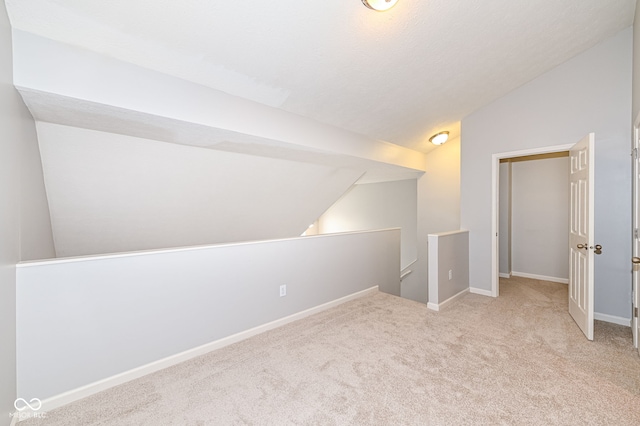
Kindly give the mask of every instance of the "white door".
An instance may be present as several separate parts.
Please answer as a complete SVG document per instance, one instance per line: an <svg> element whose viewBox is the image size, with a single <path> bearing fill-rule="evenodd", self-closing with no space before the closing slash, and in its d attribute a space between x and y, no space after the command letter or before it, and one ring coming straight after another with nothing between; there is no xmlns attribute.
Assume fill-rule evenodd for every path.
<svg viewBox="0 0 640 426"><path fill-rule="evenodd" d="M573 146L570 150L570 233L569 241L570 257L569 292L569 312L577 324L589 340L593 340L594 316L594 155L594 147L595 135L591 133Z"/></svg>
<svg viewBox="0 0 640 426"><path fill-rule="evenodd" d="M632 181L633 191L632 190L633 198L633 225L632 264L632 325L633 341L634 347L639 348L640 322L638 318L638 310L640 306L640 295L639 291L640 269L640 162L639 156L640 148L640 123L636 122L634 133L633 165L632 169L633 177Z"/></svg>

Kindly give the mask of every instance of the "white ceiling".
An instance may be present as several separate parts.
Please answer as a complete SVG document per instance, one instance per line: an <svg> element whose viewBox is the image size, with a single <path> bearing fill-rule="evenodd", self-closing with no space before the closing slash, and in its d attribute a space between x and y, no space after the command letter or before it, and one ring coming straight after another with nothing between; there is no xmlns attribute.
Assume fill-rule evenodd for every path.
<svg viewBox="0 0 640 426"><path fill-rule="evenodd" d="M94 51L300 115L375 139L383 140L425 152L432 148L424 141L435 132L448 128L456 136L461 118L632 24L636 0L485 0L481 2L441 0L402 0L388 12L375 12L364 7L359 0L329 0L322 2L287 0L269 2L262 0L225 1L219 0L111 0L102 2L81 0L5 0L13 27Z"/></svg>
<svg viewBox="0 0 640 426"><path fill-rule="evenodd" d="M135 111L122 109L102 104L98 104L48 93L35 92L21 88L20 93L31 111L39 121L111 133L117 135L126 135L145 139L234 153L357 170L363 174L357 182L362 184L419 178L421 171L386 162L363 158L362 156L342 155L265 138L169 118Z"/></svg>

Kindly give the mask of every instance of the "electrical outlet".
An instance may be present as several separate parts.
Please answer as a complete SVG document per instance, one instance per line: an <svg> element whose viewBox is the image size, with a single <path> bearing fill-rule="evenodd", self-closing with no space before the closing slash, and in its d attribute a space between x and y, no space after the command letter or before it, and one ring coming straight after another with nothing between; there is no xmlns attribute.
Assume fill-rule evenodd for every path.
<svg viewBox="0 0 640 426"><path fill-rule="evenodd" d="M449 280L452 280L452 270L449 270L448 276Z"/></svg>
<svg viewBox="0 0 640 426"><path fill-rule="evenodd" d="M282 297L286 296L286 285L281 285L280 288L280 297Z"/></svg>

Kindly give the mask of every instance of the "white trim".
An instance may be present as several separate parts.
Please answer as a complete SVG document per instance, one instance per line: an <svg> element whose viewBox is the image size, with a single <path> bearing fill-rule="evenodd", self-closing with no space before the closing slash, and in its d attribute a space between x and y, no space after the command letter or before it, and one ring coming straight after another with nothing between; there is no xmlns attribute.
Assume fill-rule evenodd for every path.
<svg viewBox="0 0 640 426"><path fill-rule="evenodd" d="M458 293L439 304L429 302L428 304L427 302L427 308L436 311L440 311L438 310L442 309L456 300L463 296L469 292L469 289L467 288Z"/></svg>
<svg viewBox="0 0 640 426"><path fill-rule="evenodd" d="M436 301L440 300L439 291L439 264L438 266L439 239L436 235L431 234L427 235L428 251L427 255L428 259L428 298ZM430 309L437 310L437 303L428 303L427 306Z"/></svg>
<svg viewBox="0 0 640 426"><path fill-rule="evenodd" d="M513 273L499 273L499 278L507 278L507 279L511 278L512 274Z"/></svg>
<svg viewBox="0 0 640 426"><path fill-rule="evenodd" d="M630 318L626 318L605 314L594 312L594 319L597 320L629 327L631 327L632 319Z"/></svg>
<svg viewBox="0 0 640 426"><path fill-rule="evenodd" d="M513 158L533 155L554 153L568 151L576 144L571 142L570 144L566 144L551 146L535 148L513 151L498 153L493 154L494 157L498 157L498 159Z"/></svg>
<svg viewBox="0 0 640 426"><path fill-rule="evenodd" d="M494 297L498 297L499 293L499 196L499 165L501 159L533 155L568 151L575 144L560 145L497 153L492 154L492 206L491 210L492 218L492 271L490 296Z"/></svg>
<svg viewBox="0 0 640 426"><path fill-rule="evenodd" d="M189 360L215 350L238 342L298 320L326 310L347 302L378 291L378 286L370 288L285 317L221 339L188 350L150 363L72 390L63 393L46 399L42 401L42 407L39 412L51 410L87 397L102 391L138 378Z"/></svg>
<svg viewBox="0 0 640 426"><path fill-rule="evenodd" d="M401 267L401 271L403 271L410 267L415 263L417 262L417 259L414 260L407 265L403 267Z"/></svg>
<svg viewBox="0 0 640 426"><path fill-rule="evenodd" d="M470 293L475 294L491 297L498 297L496 296L498 295L494 296L492 291L490 290L483 289L472 287L470 287L469 290Z"/></svg>
<svg viewBox="0 0 640 426"><path fill-rule="evenodd" d="M407 276L413 272L411 269L409 269L407 270L401 274L400 279L401 281Z"/></svg>
<svg viewBox="0 0 640 426"><path fill-rule="evenodd" d="M491 288L490 297L498 297L499 293L499 208L499 172L500 158L499 154L492 154L492 212L491 235L492 246L491 257Z"/></svg>
<svg viewBox="0 0 640 426"><path fill-rule="evenodd" d="M640 228L639 218L640 212L640 189L638 186L638 174L640 171L638 165L638 151L640 151L640 112L634 121L633 134L633 142L632 147L636 152L633 158L632 175L632 232L636 229ZM632 309L638 309L640 305L640 273L636 264L632 269ZM634 348L639 348L640 334L640 321L636 316L632 315L631 323L633 343ZM632 257L640 256L640 246L637 238L633 238L632 247Z"/></svg>
<svg viewBox="0 0 640 426"><path fill-rule="evenodd" d="M442 237L447 236L464 233L468 233L470 231L465 229L460 229L458 230L449 231L438 233L432 233L428 234L428 238L429 236L438 237Z"/></svg>
<svg viewBox="0 0 640 426"><path fill-rule="evenodd" d="M560 283L564 284L568 284L569 282L568 278L561 278L541 275L512 271L511 275L517 277L529 278L534 279L552 282Z"/></svg>
<svg viewBox="0 0 640 426"><path fill-rule="evenodd" d="M191 246L163 249L156 249L95 255L37 260L20 262L16 264L16 268L22 268L45 265L82 262L127 257L143 256L188 251L195 251L211 249L222 247L262 244L316 238L331 238L343 235L383 232L402 228L397 227L395 228L390 228L365 231L357 231L341 232L329 234L321 234L297 237L266 240L248 241L233 243L226 243L207 245Z"/></svg>
<svg viewBox="0 0 640 426"><path fill-rule="evenodd" d="M439 305L435 303L429 302L427 304L427 308L431 310L438 311L439 311Z"/></svg>

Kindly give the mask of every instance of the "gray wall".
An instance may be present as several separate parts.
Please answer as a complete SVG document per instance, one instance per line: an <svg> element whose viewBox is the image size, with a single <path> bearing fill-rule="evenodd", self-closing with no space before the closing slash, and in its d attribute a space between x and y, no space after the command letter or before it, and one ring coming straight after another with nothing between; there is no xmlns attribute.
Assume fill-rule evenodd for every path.
<svg viewBox="0 0 640 426"><path fill-rule="evenodd" d="M492 225L491 221L492 201L492 154L542 147L575 143L591 131L596 133L596 191L596 242L604 246L604 253L597 258L595 268L595 312L628 318L630 314L630 287L629 259L631 255L630 238L631 188L630 163L632 32L629 28L570 60L463 119L462 123L461 176L461 227L470 230L470 286L486 290L491 290Z"/></svg>
<svg viewBox="0 0 640 426"><path fill-rule="evenodd" d="M511 234L512 270L514 274L521 273L553 278L560 280L568 279L569 259L568 253L569 213L569 157L536 159L512 162L512 221Z"/></svg>
<svg viewBox="0 0 640 426"><path fill-rule="evenodd" d="M499 270L500 274L509 274L512 272L511 257L511 173L512 169L511 162L500 162L499 179Z"/></svg>
<svg viewBox="0 0 640 426"><path fill-rule="evenodd" d="M400 294L400 230L393 230L296 238L285 240L215 246L24 264L18 266L17 317L18 391L22 395L44 399L267 323L375 286L392 294ZM287 285L287 295L279 298L279 286Z"/></svg>
<svg viewBox="0 0 640 426"><path fill-rule="evenodd" d="M633 108L632 119L635 120L640 113L640 0L638 0L636 4L633 31Z"/></svg>
<svg viewBox="0 0 640 426"><path fill-rule="evenodd" d="M0 425L9 424L10 420L9 413L14 411L13 404L16 398L16 347L15 343L16 329L16 274L15 265L19 260L54 256L50 225L48 221L48 210L40 208L46 205L37 141L35 135L35 125L29 113L12 84L12 54L11 29L3 1L0 11L0 127L2 131L2 140L0 144L0 340L1 344L0 357Z"/></svg>
<svg viewBox="0 0 640 426"><path fill-rule="evenodd" d="M401 228L401 268L404 268L416 260L417 238L417 183L416 179L387 182L355 185L341 198L326 211L318 220L318 232L322 234L355 231L395 228Z"/></svg>
<svg viewBox="0 0 640 426"><path fill-rule="evenodd" d="M468 231L462 230L429 235L429 307L435 309L441 304L452 297L469 288L469 254Z"/></svg>

